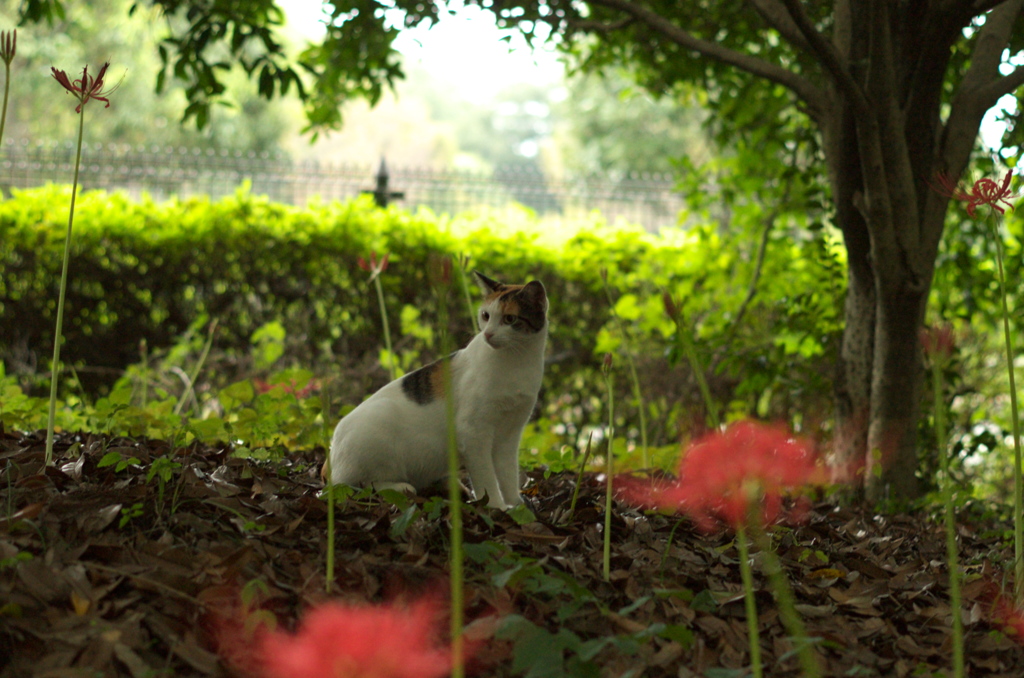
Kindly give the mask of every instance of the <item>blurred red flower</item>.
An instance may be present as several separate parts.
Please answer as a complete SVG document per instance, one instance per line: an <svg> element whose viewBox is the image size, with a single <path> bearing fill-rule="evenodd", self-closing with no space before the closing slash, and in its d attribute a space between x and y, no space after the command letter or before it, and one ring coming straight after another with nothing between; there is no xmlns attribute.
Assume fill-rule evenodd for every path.
<svg viewBox="0 0 1024 678"><path fill-rule="evenodd" d="M52 75L66 90L75 96L79 103L75 110L80 113L83 105L91 99L105 102L105 107L110 107L109 96L117 88L118 84L107 90L103 90L105 74L110 63L104 63L97 76L91 77L88 73L88 66L83 68L82 78L72 81L64 71L51 67Z"/></svg>
<svg viewBox="0 0 1024 678"><path fill-rule="evenodd" d="M944 324L937 327L922 328L920 335L920 340L924 353L931 358L943 359L947 359L951 357L953 353L955 345L955 336L952 326L948 324Z"/></svg>
<svg viewBox="0 0 1024 678"><path fill-rule="evenodd" d="M369 263L363 257L359 257L357 261L359 267L363 270L371 273L375 276L383 272L387 269L388 263L389 253L386 253L378 262L376 252L371 252Z"/></svg>
<svg viewBox="0 0 1024 678"><path fill-rule="evenodd" d="M724 431L710 434L693 443L680 461L678 480L671 482L649 483L627 479L622 485L625 500L641 505L669 508L689 514L703 530L712 531L723 522L733 527L745 525L752 516L754 507L759 505L758 518L765 524L777 521L782 509L781 492L786 489L825 482L824 470L818 466L814 448L809 442L793 437L786 429L750 421L743 421L731 425Z"/></svg>
<svg viewBox="0 0 1024 678"><path fill-rule="evenodd" d="M1012 170L1008 170L1000 184L990 178L983 178L975 181L969 190L963 188L947 174L939 173L936 177L937 185L932 184L932 188L945 197L967 203L967 213L974 218L976 208L982 205L987 205L1002 214L1006 211L999 205L1000 201L1012 210L1013 206L1008 199L1016 196L1008 189L1012 175Z"/></svg>
<svg viewBox="0 0 1024 678"><path fill-rule="evenodd" d="M328 603L308 611L295 634L266 630L259 638L258 652L264 678L438 678L449 674L453 665L449 648L439 642L437 605L433 599L428 597L408 607L396 606L349 605L338 603Z"/></svg>
<svg viewBox="0 0 1024 678"><path fill-rule="evenodd" d="M298 388L296 380L292 379L289 383L277 382L279 383L269 383L256 377L253 381L254 388L259 393L266 393L276 388L280 388L286 393L290 393L301 399L307 397L312 393L319 390L321 386L319 381L315 379L310 380L304 387Z"/></svg>
<svg viewBox="0 0 1024 678"><path fill-rule="evenodd" d="M1024 645L1024 610L1013 603L1012 596L1000 595L996 598L993 608L992 621L1018 644Z"/></svg>

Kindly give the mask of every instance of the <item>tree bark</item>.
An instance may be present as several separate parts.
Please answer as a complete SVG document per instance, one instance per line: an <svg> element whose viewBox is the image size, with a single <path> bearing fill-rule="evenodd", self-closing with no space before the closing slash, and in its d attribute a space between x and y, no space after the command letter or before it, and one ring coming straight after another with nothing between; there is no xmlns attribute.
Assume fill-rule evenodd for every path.
<svg viewBox="0 0 1024 678"><path fill-rule="evenodd" d="M871 414L871 392L874 352L876 289L870 254L870 238L866 222L854 203L863 185L859 156L857 152L854 116L837 91L833 117L823 121L825 149L836 212L836 224L842 231L847 253L847 292L844 304L844 330L835 372L836 425L832 463L836 482L863 483L868 445L868 431Z"/></svg>

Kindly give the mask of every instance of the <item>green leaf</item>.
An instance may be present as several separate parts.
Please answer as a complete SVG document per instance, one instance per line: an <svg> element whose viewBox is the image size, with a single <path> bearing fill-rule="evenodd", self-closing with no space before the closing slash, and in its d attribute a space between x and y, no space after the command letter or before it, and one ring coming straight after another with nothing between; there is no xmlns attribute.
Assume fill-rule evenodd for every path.
<svg viewBox="0 0 1024 678"><path fill-rule="evenodd" d="M517 524L522 525L534 522L537 520L535 514L524 504L519 504L508 511L507 513Z"/></svg>
<svg viewBox="0 0 1024 678"><path fill-rule="evenodd" d="M692 645L694 640L694 632L688 627L681 624L675 625L667 625L656 634L660 637L678 643L685 649L689 649Z"/></svg>
<svg viewBox="0 0 1024 678"><path fill-rule="evenodd" d="M495 634L496 638L514 641L513 658L511 670L515 673L521 673L527 678L561 678L566 675L565 666L563 657L566 650L578 650L581 644L577 635L564 628L553 634L518 615L510 615L503 620Z"/></svg>
<svg viewBox="0 0 1024 678"><path fill-rule="evenodd" d="M97 464L97 468L103 468L109 466L115 465L122 461L123 457L119 452L114 451L110 451L103 456Z"/></svg>
<svg viewBox="0 0 1024 678"><path fill-rule="evenodd" d="M708 589L704 589L695 595L691 604L692 609L699 612L715 612L719 606L718 602L713 593Z"/></svg>
<svg viewBox="0 0 1024 678"><path fill-rule="evenodd" d="M617 613L621 616L625 616L630 614L641 607L647 602L652 599L651 596L641 596L632 603L620 609Z"/></svg>
<svg viewBox="0 0 1024 678"><path fill-rule="evenodd" d="M392 538L398 538L404 535L409 526L413 523L420 513L420 509L414 504L407 507L395 521L391 525L389 533Z"/></svg>
<svg viewBox="0 0 1024 678"><path fill-rule="evenodd" d="M189 419L189 427L199 440L204 441L227 440L228 434L224 420L218 417L211 417L204 419Z"/></svg>
<svg viewBox="0 0 1024 678"><path fill-rule="evenodd" d="M219 392L219 398L223 407L227 411L233 410L240 404L251 402L255 396L255 392L251 381L247 380L243 380L230 385Z"/></svg>
<svg viewBox="0 0 1024 678"><path fill-rule="evenodd" d="M376 495L385 501L404 511L413 503L410 497L403 492L394 489L386 488L384 489L375 490Z"/></svg>

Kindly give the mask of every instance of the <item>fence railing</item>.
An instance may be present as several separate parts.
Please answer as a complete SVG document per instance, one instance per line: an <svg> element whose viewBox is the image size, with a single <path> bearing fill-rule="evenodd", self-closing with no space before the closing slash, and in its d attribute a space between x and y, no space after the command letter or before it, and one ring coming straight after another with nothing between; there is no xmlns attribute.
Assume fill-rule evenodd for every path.
<svg viewBox="0 0 1024 678"><path fill-rule="evenodd" d="M378 166L294 161L283 155L232 152L207 149L168 147L143 147L98 144L84 147L80 181L83 189L122 190L138 198L145 192L158 201L174 196L210 195L213 199L234 193L239 185L248 180L252 192L283 203L303 205L316 198L326 201L347 199L374 189ZM389 167L389 189L403 193L397 203L410 208L425 206L439 213L455 213L479 207L501 207L517 201L543 215L555 214L572 218L598 210L610 223L621 219L653 230L675 223L683 204L671 175L650 173L615 176L582 176L552 177L536 171L505 168L486 173L439 169ZM0 190L71 181L75 151L71 143L40 143L8 139L0 150Z"/></svg>

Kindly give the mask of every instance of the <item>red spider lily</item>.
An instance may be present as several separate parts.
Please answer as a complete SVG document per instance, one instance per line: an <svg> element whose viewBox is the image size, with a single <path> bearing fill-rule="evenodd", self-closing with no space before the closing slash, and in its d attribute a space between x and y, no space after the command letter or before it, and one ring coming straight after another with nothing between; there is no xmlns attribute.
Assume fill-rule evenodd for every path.
<svg viewBox="0 0 1024 678"><path fill-rule="evenodd" d="M944 324L936 328L923 328L920 333L920 340L924 353L928 356L937 359L945 360L952 356L955 346L955 339L954 332L951 325Z"/></svg>
<svg viewBox="0 0 1024 678"><path fill-rule="evenodd" d="M363 257L359 257L357 262L360 268L365 271L370 272L374 275L378 275L387 269L388 263L389 253L385 254L382 259L378 262L376 252L372 250L369 262L367 262Z"/></svg>
<svg viewBox="0 0 1024 678"><path fill-rule="evenodd" d="M436 606L431 598L426 598L409 607L358 605L328 603L307 612L296 633L264 631L258 639L257 655L260 659L263 678L438 678L449 674L452 667L451 653L447 647L438 643Z"/></svg>
<svg viewBox="0 0 1024 678"><path fill-rule="evenodd" d="M729 426L725 431L712 433L693 443L680 462L678 481L666 483L643 484L627 480L623 486L625 498L637 504L673 509L687 513L706 531L713 531L721 521L735 527L747 524L752 514L752 507L760 503L759 519L765 524L774 522L781 513L781 492L785 489L824 482L824 473L817 463L816 455L810 443L794 438L786 429L744 420Z"/></svg>
<svg viewBox="0 0 1024 678"><path fill-rule="evenodd" d="M983 178L975 181L969 190L964 189L948 175L939 172L936 177L938 185L932 184L932 188L945 197L967 203L967 213L974 218L976 208L982 205L987 205L1004 215L1005 209L998 203L1003 202L1009 209L1013 210L1013 205L1009 202L1009 198L1016 197L1008 188L1012 177L1012 170L1008 170L1000 184L990 178Z"/></svg>
<svg viewBox="0 0 1024 678"><path fill-rule="evenodd" d="M80 113L83 106L91 99L105 102L105 107L110 107L109 96L116 89L117 85L107 90L103 90L105 73L110 63L104 63L98 75L94 77L88 75L88 66L84 67L82 78L72 81L64 71L51 67L53 77L69 92L79 101L75 113Z"/></svg>

